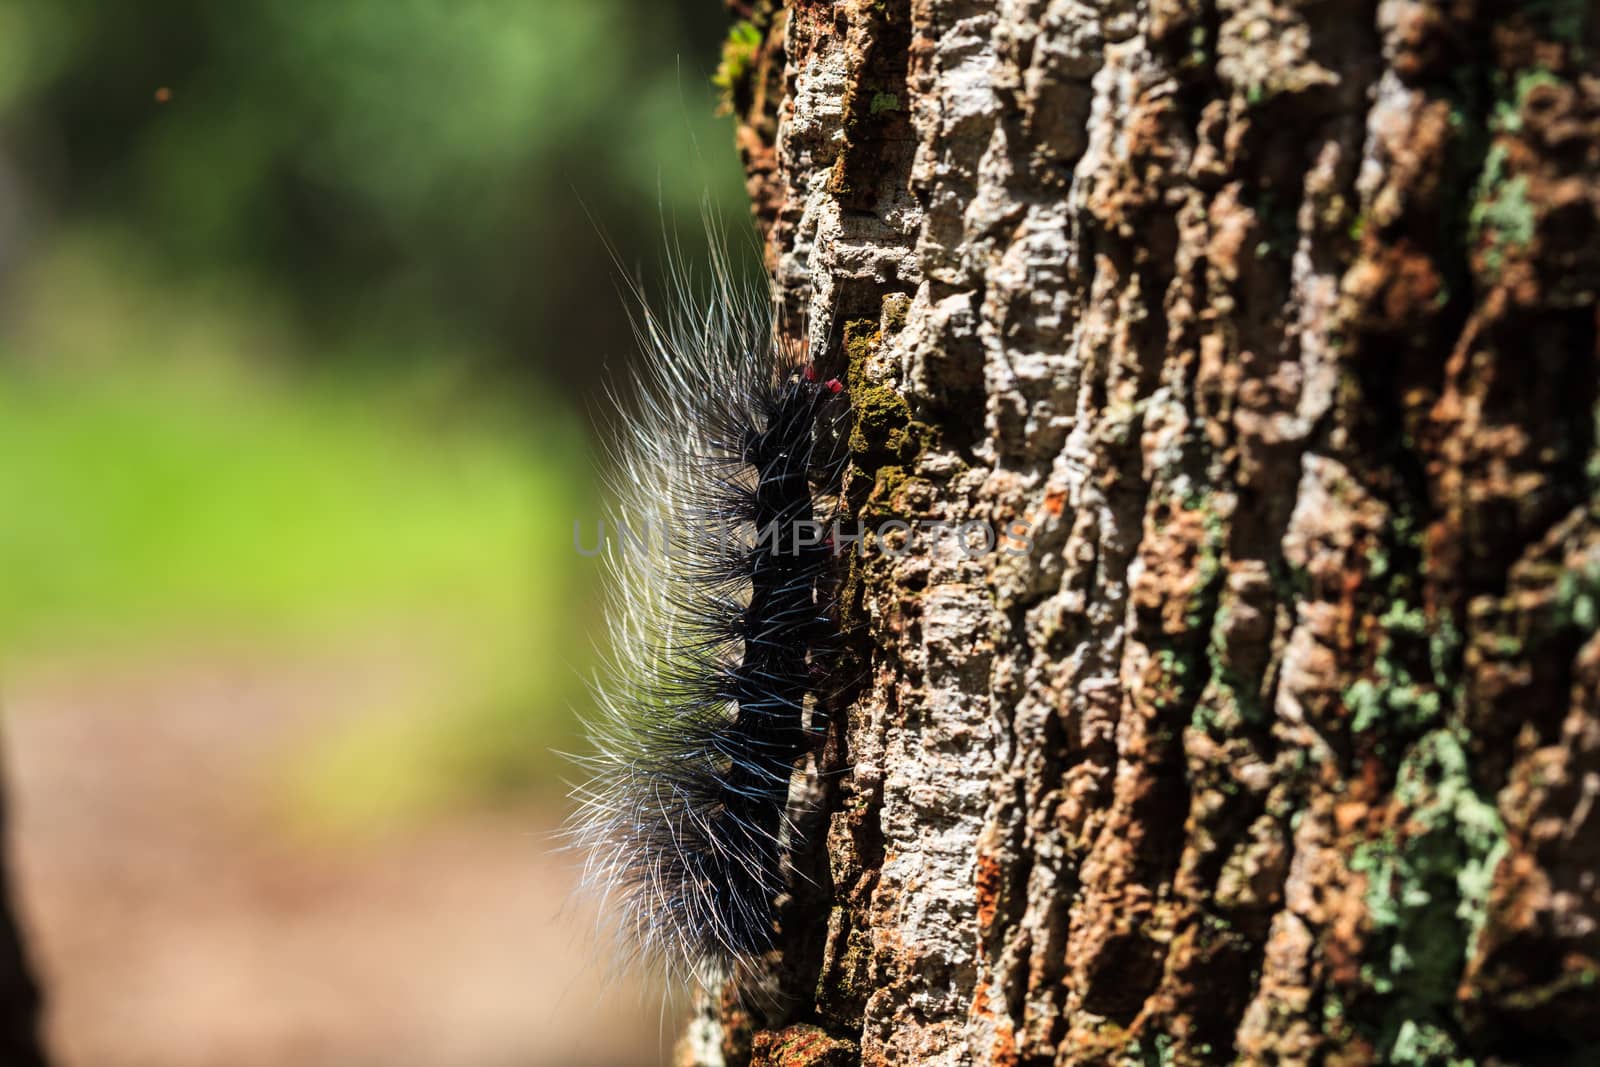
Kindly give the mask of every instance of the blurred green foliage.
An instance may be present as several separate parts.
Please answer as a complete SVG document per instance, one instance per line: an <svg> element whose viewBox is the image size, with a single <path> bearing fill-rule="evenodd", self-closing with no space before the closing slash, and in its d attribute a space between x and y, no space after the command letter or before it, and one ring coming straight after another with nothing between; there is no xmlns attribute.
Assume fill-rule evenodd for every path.
<svg viewBox="0 0 1600 1067"><path fill-rule="evenodd" d="M220 637L288 647L422 628L453 663L451 685L295 770L305 796L369 822L480 791L549 780L548 747L567 744L589 651L598 568L573 555L570 524L596 508L588 410L604 366L620 377L633 350L612 254L648 280L661 260L663 226L695 219L706 196L730 219L746 212L728 125L715 119L711 74L725 28L721 6L704 0L351 0L329 5L257 0L16 0L0 4L0 575L0 658L180 655Z"/></svg>
<svg viewBox="0 0 1600 1067"><path fill-rule="evenodd" d="M15 504L0 527L0 564L8 578L0 610L0 640L13 656L68 647L162 654L200 629L266 640L319 636L374 622L373 615L418 614L431 626L486 623L524 640L537 622L570 612L579 586L570 560L570 521L587 507L580 473L585 457L573 419L552 410L533 432L512 426L506 418L481 426L426 421L412 398L333 384L282 385L214 375L205 384L152 374L134 386L120 380L81 381L11 372L0 381L0 498Z"/></svg>
<svg viewBox="0 0 1600 1067"><path fill-rule="evenodd" d="M430 348L437 335L468 344L500 370L531 368L545 379L591 384L599 355L627 350L609 263L596 224L614 240L629 267L654 263L662 217L692 216L705 193L743 213L729 127L711 117L716 99L708 82L720 36L718 5L697 0L677 4L619 0L350 0L335 4L186 0L25 0L0 9L0 106L7 114L7 153L22 172L24 195L63 214L58 220L137 243L142 270L167 282L226 279L285 298L284 312L312 334L317 357L365 349L348 335L388 334L406 351Z"/></svg>

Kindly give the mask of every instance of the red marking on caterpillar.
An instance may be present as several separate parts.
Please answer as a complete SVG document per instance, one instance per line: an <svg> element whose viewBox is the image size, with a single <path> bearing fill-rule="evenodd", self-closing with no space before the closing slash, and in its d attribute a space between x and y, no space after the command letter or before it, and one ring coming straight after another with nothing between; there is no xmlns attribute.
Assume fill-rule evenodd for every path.
<svg viewBox="0 0 1600 1067"><path fill-rule="evenodd" d="M594 689L598 711L588 722L589 752L577 758L589 779L572 792L578 806L567 836L585 855L585 880L617 918L625 954L653 959L708 982L732 975L776 945L775 898L785 890L785 849L799 837L785 813L796 764L817 746L825 720L818 699L837 640L831 577L833 554L813 532L833 519L848 412L838 380L819 383L816 368L776 341L772 310L765 294L742 287L718 255L710 306L696 306L681 268L673 278L676 301L662 312L644 307L635 326L649 357L639 362L638 403L621 414L613 484L623 525L647 523L665 535L641 545L609 545L611 658Z"/></svg>

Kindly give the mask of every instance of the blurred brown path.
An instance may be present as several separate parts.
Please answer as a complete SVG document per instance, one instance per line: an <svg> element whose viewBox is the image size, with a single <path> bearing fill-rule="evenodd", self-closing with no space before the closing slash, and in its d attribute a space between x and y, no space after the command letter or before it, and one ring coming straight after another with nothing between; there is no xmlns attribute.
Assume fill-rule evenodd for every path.
<svg viewBox="0 0 1600 1067"><path fill-rule="evenodd" d="M661 1062L658 995L608 986L590 938L591 922L565 904L573 872L566 858L549 854L554 811L483 812L441 819L424 828L357 844L308 841L285 830L271 782L331 729L334 708L381 706L383 694L403 692L426 666L406 648L376 649L295 662L223 653L184 663L114 665L63 664L12 673L2 688L18 907L47 996L47 1037L58 1067L635 1067Z"/></svg>

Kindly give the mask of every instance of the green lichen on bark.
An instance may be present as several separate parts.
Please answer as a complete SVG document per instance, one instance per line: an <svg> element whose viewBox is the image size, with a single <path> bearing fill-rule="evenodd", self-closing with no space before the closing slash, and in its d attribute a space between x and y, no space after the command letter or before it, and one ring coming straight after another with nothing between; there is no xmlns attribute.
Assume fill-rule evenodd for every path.
<svg viewBox="0 0 1600 1067"><path fill-rule="evenodd" d="M1481 796L1472 778L1472 762L1458 730L1444 727L1424 735L1408 752L1398 771L1394 793L1396 812L1393 824L1380 838L1357 846L1350 863L1352 871L1366 876L1365 902L1371 930L1362 977L1378 1006L1361 1012L1375 1027L1375 1042L1388 1063L1416 1065L1472 1062L1456 1049L1461 1027L1456 1004L1457 985L1484 922L1491 878L1507 847L1505 830L1492 799Z"/></svg>

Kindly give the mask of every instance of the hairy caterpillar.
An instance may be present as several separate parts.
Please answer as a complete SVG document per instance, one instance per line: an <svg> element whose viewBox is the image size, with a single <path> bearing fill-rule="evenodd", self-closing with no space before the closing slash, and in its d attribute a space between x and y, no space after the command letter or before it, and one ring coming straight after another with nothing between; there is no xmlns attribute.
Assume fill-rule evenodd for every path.
<svg viewBox="0 0 1600 1067"><path fill-rule="evenodd" d="M619 504L609 547L611 656L594 688L598 712L588 723L589 753L578 758L590 777L572 792L578 806L568 836L585 855L584 882L615 912L624 951L708 983L734 976L775 945L775 899L784 888L784 850L794 834L785 813L795 763L816 747L824 726L816 698L837 634L830 589L832 542L824 535L844 460L839 430L849 409L838 380L822 378L796 346L782 341L768 296L736 278L714 239L712 295L698 304L684 267L672 267L673 297L665 311L653 311L639 295L635 330L644 352L636 409L623 417L612 482Z"/></svg>

